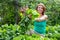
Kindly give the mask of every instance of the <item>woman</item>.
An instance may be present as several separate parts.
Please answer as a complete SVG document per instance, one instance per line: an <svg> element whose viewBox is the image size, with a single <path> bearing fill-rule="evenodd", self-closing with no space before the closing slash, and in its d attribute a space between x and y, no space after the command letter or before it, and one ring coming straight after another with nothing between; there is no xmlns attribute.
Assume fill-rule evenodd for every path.
<svg viewBox="0 0 60 40"><path fill-rule="evenodd" d="M39 14L40 14L38 18L35 18L34 25L34 32L40 35L40 37L44 37L46 30L46 21L48 17L46 17L48 16L44 14L44 13L46 9L43 3L41 3L37 5L36 9Z"/></svg>

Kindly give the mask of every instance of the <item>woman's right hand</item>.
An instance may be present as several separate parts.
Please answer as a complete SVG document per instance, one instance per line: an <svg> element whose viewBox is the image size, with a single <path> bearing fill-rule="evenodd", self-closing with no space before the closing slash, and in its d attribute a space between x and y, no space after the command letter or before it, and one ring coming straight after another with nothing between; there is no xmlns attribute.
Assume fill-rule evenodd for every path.
<svg viewBox="0 0 60 40"><path fill-rule="evenodd" d="M36 19L34 20L39 22L41 20L38 18L34 18Z"/></svg>

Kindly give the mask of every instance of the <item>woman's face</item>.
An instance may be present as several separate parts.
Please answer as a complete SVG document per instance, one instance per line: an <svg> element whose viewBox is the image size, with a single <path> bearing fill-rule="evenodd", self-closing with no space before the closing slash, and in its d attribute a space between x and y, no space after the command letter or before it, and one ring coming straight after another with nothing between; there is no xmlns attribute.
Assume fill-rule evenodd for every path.
<svg viewBox="0 0 60 40"><path fill-rule="evenodd" d="M42 6L38 6L37 11L41 14L43 11L43 7Z"/></svg>

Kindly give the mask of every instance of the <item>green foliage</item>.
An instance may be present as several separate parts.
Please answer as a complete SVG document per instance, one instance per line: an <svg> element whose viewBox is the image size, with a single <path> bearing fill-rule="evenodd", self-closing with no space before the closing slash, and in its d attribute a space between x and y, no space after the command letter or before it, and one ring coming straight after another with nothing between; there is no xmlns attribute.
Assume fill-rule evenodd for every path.
<svg viewBox="0 0 60 40"><path fill-rule="evenodd" d="M60 16L59 15L60 15L60 5L59 2L60 2L59 0L58 1L57 0L43 0L41 1L41 0L17 0L18 3L17 4L18 4L18 8L16 6L15 0L0 0L0 17L4 19L0 22L0 26L1 24L5 24L6 23L10 24L10 23L13 24L16 23L16 20L18 24L21 19L19 15L19 12L16 12L16 9L18 11L20 7L23 7L27 5L29 8L31 8L31 9L35 9L38 3L40 3L41 2L44 3L46 5L46 12L45 12L48 15L48 23L47 23L48 25L55 25L55 24L60 24L59 22L60 22ZM16 15L18 15L16 16ZM16 18L18 18L16 19ZM18 9L18 10L17 9ZM54 15L54 16L53 15ZM18 19L18 20L17 20Z"/></svg>
<svg viewBox="0 0 60 40"><path fill-rule="evenodd" d="M21 40L30 40L34 39L35 40L39 40L40 38L40 36L35 34L29 35L24 34L24 35L21 34L23 30L22 28L21 30L21 26L14 24L15 25L9 24L11 25L6 24L4 26L3 24L0 28L0 40L18 40L16 39ZM59 31L60 25L56 25L54 26L47 26L46 29L46 35L44 39L45 40L60 40L60 29Z"/></svg>
<svg viewBox="0 0 60 40"><path fill-rule="evenodd" d="M31 20L28 16L24 16L20 22L19 23L20 27L21 26L22 33L21 31L21 34L25 34L28 29L30 29L29 26L31 24ZM23 29L24 30L22 30L22 29Z"/></svg>
<svg viewBox="0 0 60 40"><path fill-rule="evenodd" d="M2 17L3 19L1 24L9 23L8 24L15 24L16 19L15 18L16 17L16 14L18 14L18 13L16 13L16 11L15 11L16 9L15 9L15 5L13 0L0 0L0 8L1 10L0 10L0 17ZM19 17L19 14L18 17L19 17L17 21L19 21L19 19L20 17ZM16 13L16 14L15 13Z"/></svg>
<svg viewBox="0 0 60 40"><path fill-rule="evenodd" d="M14 38L13 40L18 40L16 39L21 40L39 40L39 36L33 35L32 36L26 35L21 35L19 36ZM33 37L34 36L36 37Z"/></svg>
<svg viewBox="0 0 60 40"><path fill-rule="evenodd" d="M35 10L31 9L28 9L26 12L26 14L30 15L31 13L31 19L33 20L38 17L39 17L40 14Z"/></svg>
<svg viewBox="0 0 60 40"><path fill-rule="evenodd" d="M60 25L56 25L54 26L47 26L46 29L46 37L45 35L44 40L60 40L60 32L58 31L60 27ZM18 36L14 38L12 39L14 40L18 40L16 39L20 40L23 39L24 40L34 40L32 39L36 40L40 40L40 36L39 36L35 34L30 35L32 36L26 35ZM20 39L20 38L21 38L22 39Z"/></svg>
<svg viewBox="0 0 60 40"><path fill-rule="evenodd" d="M59 30L60 26L58 25L54 25L56 26L47 26L46 29L46 34L47 32L46 36L50 38L56 38L58 40L60 39L60 35L59 37L60 33Z"/></svg>
<svg viewBox="0 0 60 40"><path fill-rule="evenodd" d="M21 29L24 29L22 31L24 32L21 34L25 34L25 32L30 28L28 26L31 24L33 24L33 20L37 17L39 16L39 14L36 10L28 9L27 9L25 13L25 16L24 14L23 16L24 13L20 13L21 18L22 18L20 22L19 23L20 27L21 25ZM29 17L29 15L30 15L30 16ZM31 17L31 15L32 15L32 16Z"/></svg>
<svg viewBox="0 0 60 40"><path fill-rule="evenodd" d="M3 24L0 28L0 40L12 40L14 36L15 37L18 36L20 33L20 28L21 30L20 26L15 24L16 25L9 24L11 25L6 24L4 26Z"/></svg>
<svg viewBox="0 0 60 40"><path fill-rule="evenodd" d="M31 25L32 23L31 23L32 22L30 18L28 17L28 15L27 16L24 16L20 13L20 7L23 7L27 5L29 8L33 10L28 10L28 11L26 11L26 14L31 14L34 15L32 16L32 19L36 18L39 15L37 14L37 16L36 16L36 12L33 11L36 7L38 3L40 3L40 2L44 3L46 5L46 12L45 12L48 15L48 21L47 24L48 24L46 28L46 37L44 38L45 40L60 40L60 25L56 25L56 24L60 24L60 16L59 16L60 15L60 1L59 0L17 0L18 3L16 4L15 2L15 0L0 0L0 17L2 18L0 19L1 21L0 21L0 26L2 26L0 27L0 40L36 40L36 39L39 40L40 37L34 34L32 36L29 36L29 35L25 35L25 32L31 28L32 25ZM17 21L17 23L19 23L19 25L17 25L15 24L16 22ZM48 25L55 25L55 26L48 26ZM18 4L18 7L17 7L17 4ZM2 25L2 24L5 24L5 25ZM21 34L24 34L24 35L21 35ZM34 12L32 13L32 11ZM13 23L14 25L12 25ZM17 17L17 20L16 20ZM10 24L8 25L8 24ZM29 26L31 26L29 27ZM17 16L16 16L17 15ZM6 23L7 23L7 24ZM20 36L19 35L20 35ZM18 37L17 36L18 36Z"/></svg>

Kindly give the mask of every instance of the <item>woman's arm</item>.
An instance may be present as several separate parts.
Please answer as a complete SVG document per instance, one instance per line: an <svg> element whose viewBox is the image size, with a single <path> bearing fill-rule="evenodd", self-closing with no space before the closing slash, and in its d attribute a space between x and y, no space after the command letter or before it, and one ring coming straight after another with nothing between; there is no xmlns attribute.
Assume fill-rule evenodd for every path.
<svg viewBox="0 0 60 40"><path fill-rule="evenodd" d="M35 18L35 20L39 22L42 21L47 20L48 16L46 15L45 15L40 18Z"/></svg>

